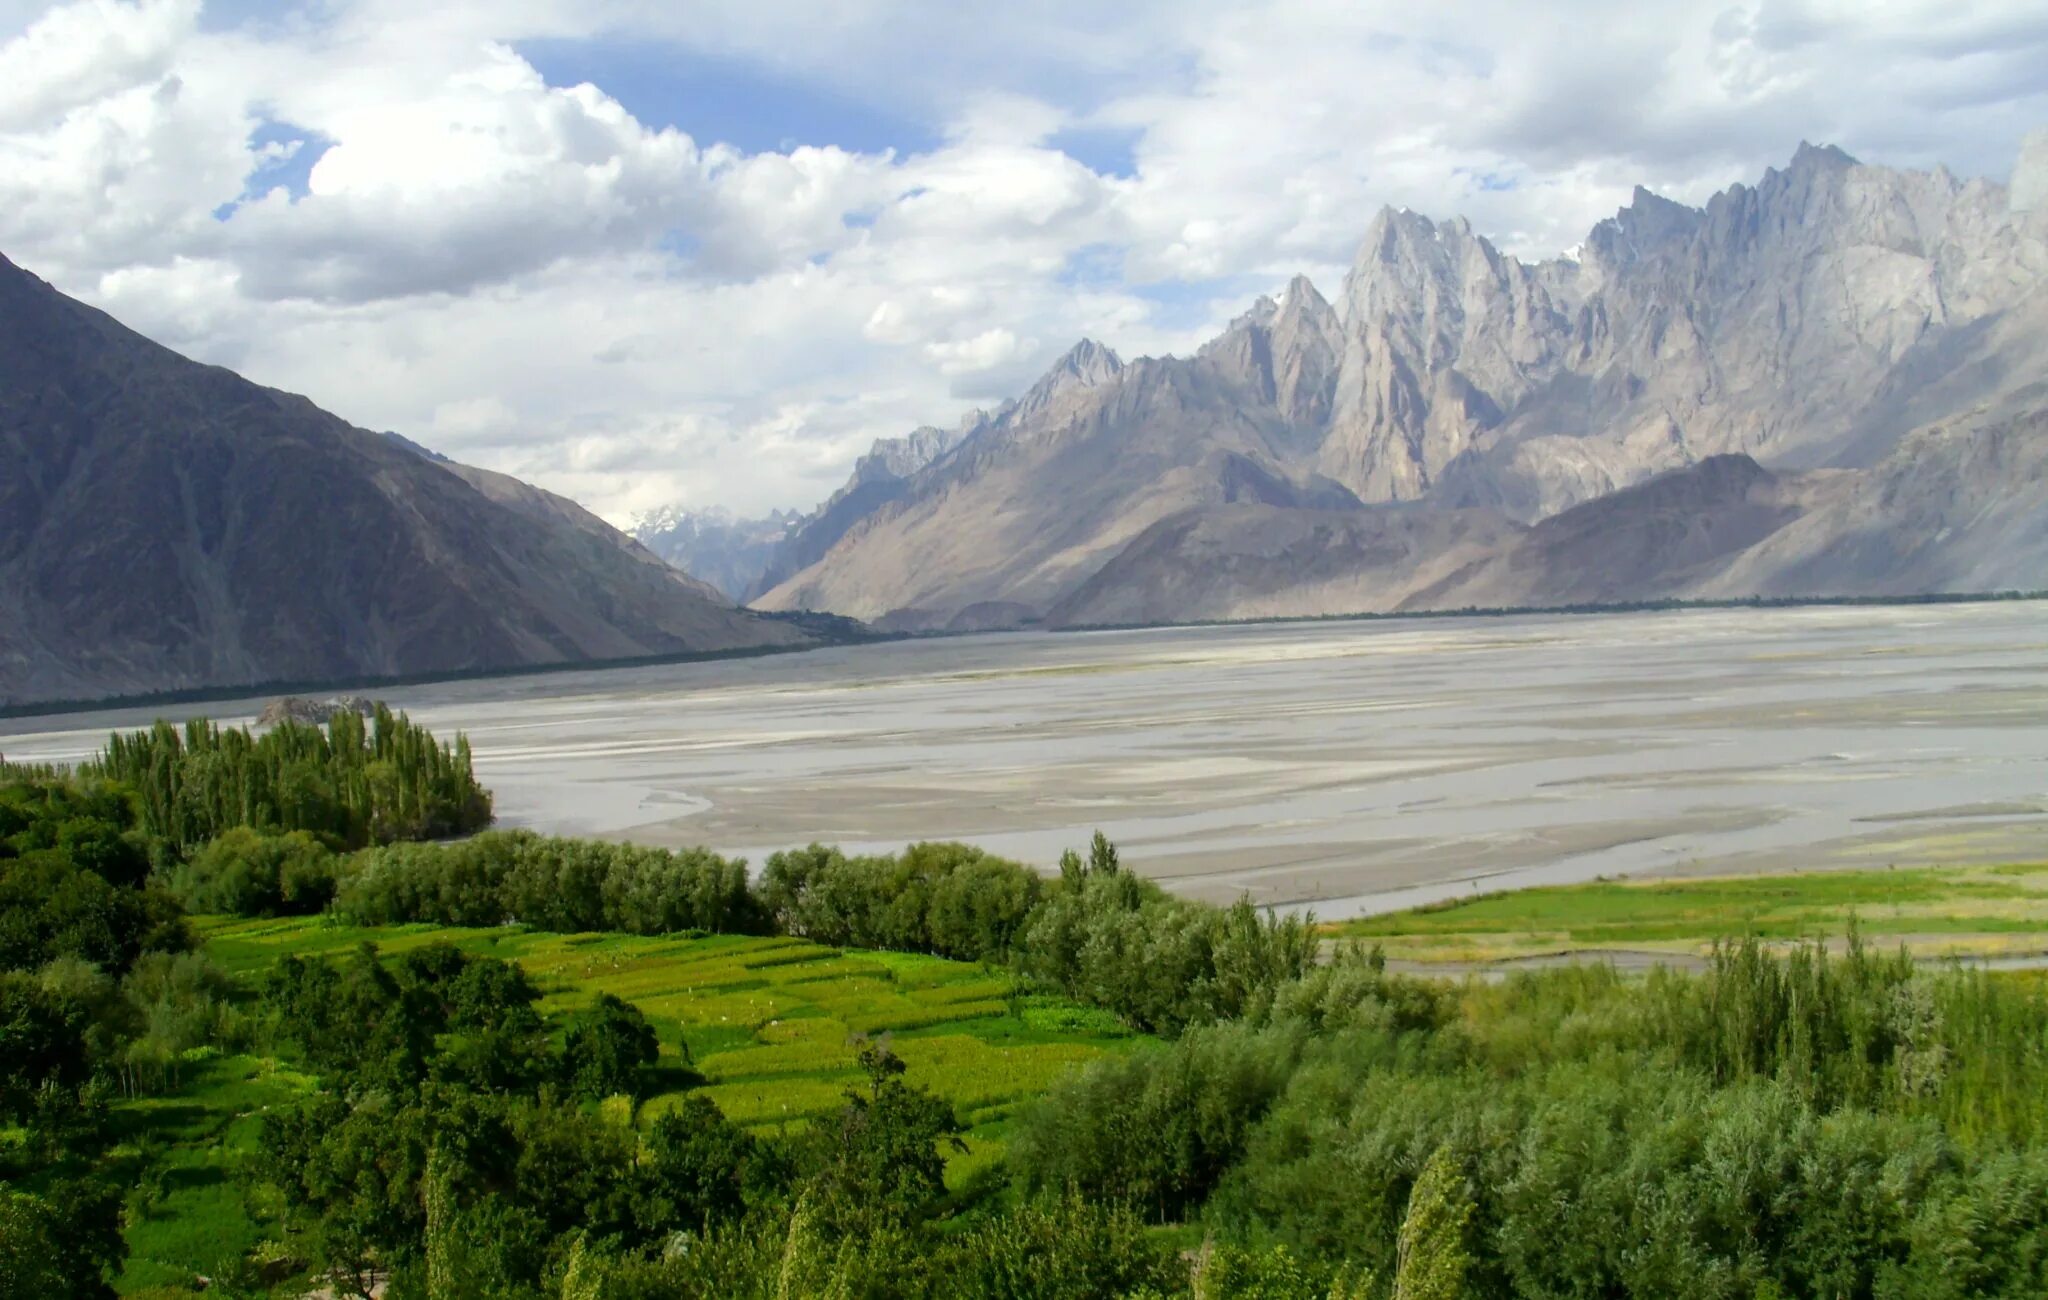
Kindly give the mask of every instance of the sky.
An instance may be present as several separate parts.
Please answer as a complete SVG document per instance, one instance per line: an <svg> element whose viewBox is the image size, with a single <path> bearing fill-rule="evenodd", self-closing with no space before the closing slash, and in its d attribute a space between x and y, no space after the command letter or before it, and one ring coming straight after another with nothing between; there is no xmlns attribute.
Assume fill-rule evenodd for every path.
<svg viewBox="0 0 2048 1300"><path fill-rule="evenodd" d="M83 0L53 5L0 0L0 254L173 348L311 398L345 418L572 496L618 522L655 507L809 508L839 484L868 443L1014 396L1081 336L1134 355L1186 352L1299 271L1334 298L1359 239L1382 204L1462 217L1510 252L1537 258L1567 250L1641 185L1687 203L1786 163L1800 140L1837 144L1866 161L2005 179L2024 133L2048 123L2048 7L2037 0L1595 1L1533 5L1517 0L1134 0L993 5L944 0Z"/></svg>

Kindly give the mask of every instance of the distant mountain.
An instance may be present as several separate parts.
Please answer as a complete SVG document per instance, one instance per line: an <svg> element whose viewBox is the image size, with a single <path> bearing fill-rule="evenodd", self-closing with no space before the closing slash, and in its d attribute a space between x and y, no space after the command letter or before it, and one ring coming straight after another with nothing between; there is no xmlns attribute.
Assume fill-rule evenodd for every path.
<svg viewBox="0 0 2048 1300"><path fill-rule="evenodd" d="M396 433L386 432L383 436L407 450L425 458L463 479L486 497L548 527L565 526L617 546L640 563L671 571L665 575L714 604L725 605L734 603L728 595L711 584L679 570L634 537L619 531L574 501L502 473L460 463Z"/></svg>
<svg viewBox="0 0 2048 1300"><path fill-rule="evenodd" d="M631 535L655 555L718 590L727 600L741 601L765 574L778 548L803 519L794 511L775 511L762 518L737 518L721 508L697 512L672 506L636 517Z"/></svg>
<svg viewBox="0 0 2048 1300"><path fill-rule="evenodd" d="M869 501L846 500L828 546L811 548L756 606L824 609L907 628L1014 622L1110 622L1699 595L1892 594L2048 585L2048 505L2034 472L2048 383L2048 137L2032 138L2008 185L1861 164L1836 148L1801 145L1789 166L1691 208L1641 190L1571 258L1523 264L1459 221L1385 209L1374 218L1334 304L1303 278L1253 307L1192 357L1122 361L1090 341L1063 358L1025 398L971 422L959 444Z"/></svg>
<svg viewBox="0 0 2048 1300"><path fill-rule="evenodd" d="M990 418L976 410L954 432L924 426L903 437L877 440L866 455L858 460L849 481L813 512L788 524L782 539L773 547L764 565L740 598L750 601L825 556L854 525L901 497L914 476L943 457Z"/></svg>
<svg viewBox="0 0 2048 1300"><path fill-rule="evenodd" d="M420 449L353 427L304 400L179 357L0 259L0 701L8 704L177 689L502 668L804 643L797 627L732 609L571 503L503 476L439 461Z"/></svg>

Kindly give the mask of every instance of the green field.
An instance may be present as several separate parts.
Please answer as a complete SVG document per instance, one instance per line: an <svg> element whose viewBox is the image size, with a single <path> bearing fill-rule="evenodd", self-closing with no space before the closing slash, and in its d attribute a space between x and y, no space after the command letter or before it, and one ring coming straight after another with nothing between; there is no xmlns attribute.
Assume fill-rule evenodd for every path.
<svg viewBox="0 0 2048 1300"><path fill-rule="evenodd" d="M1009 973L931 957L834 949L791 938L665 938L410 926L364 929L313 918L267 921L198 918L207 952L224 968L251 981L284 955L340 957L367 940L388 955L437 941L523 965L543 991L545 1013L580 1009L601 991L637 1004L662 1037L658 1092L640 1108L643 1124L682 1096L684 1046L703 1090L733 1120L760 1130L780 1130L835 1111L857 1079L854 1037L888 1034L911 1079L952 1102L969 1128L966 1153L951 1157L948 1186L966 1191L999 1163L1014 1110L1077 1064L1135 1042L1108 1013L1018 992ZM255 1147L261 1112L311 1094L312 1080L265 1058L228 1056L195 1059L171 1094L122 1103L117 1109L124 1137L163 1174L137 1193L123 1293L183 1285L247 1251L264 1236L243 1204L234 1165Z"/></svg>
<svg viewBox="0 0 2048 1300"><path fill-rule="evenodd" d="M1610 881L1491 894L1336 924L1331 933L1378 942L1390 958L1422 962L1477 963L1596 952L1702 953L1717 939L1752 935L1777 942L1817 937L1840 939L1853 922L1866 937L1904 944L1918 955L1980 957L2048 952L2048 863L1984 867L1842 871L1625 882Z"/></svg>

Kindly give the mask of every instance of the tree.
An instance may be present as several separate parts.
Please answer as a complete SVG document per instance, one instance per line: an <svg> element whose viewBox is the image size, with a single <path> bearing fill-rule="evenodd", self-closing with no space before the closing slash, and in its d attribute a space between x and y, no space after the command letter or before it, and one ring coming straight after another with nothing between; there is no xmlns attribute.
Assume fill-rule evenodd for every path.
<svg viewBox="0 0 2048 1300"><path fill-rule="evenodd" d="M657 1060L660 1047L655 1032L639 1009L611 995L600 992L592 1008L575 1016L565 1037L561 1066L565 1083L580 1096L600 1098L616 1094L638 1095L641 1068Z"/></svg>
<svg viewBox="0 0 2048 1300"><path fill-rule="evenodd" d="M333 855L321 841L305 830L271 835L241 826L232 827L200 848L170 874L170 889L194 912L257 916L316 913L333 898L337 869Z"/></svg>
<svg viewBox="0 0 2048 1300"><path fill-rule="evenodd" d="M871 1233L918 1220L943 1195L945 1159L939 1150L942 1143L959 1152L967 1150L959 1135L964 1131L951 1105L922 1087L905 1084L901 1077L907 1066L884 1042L864 1044L857 1058L868 1079L867 1091L849 1090L836 1123L820 1125L814 1140L824 1145L812 1182L822 1220L841 1232Z"/></svg>
<svg viewBox="0 0 2048 1300"><path fill-rule="evenodd" d="M0 1187L0 1296L10 1300L112 1300L116 1293L106 1280L126 1260L127 1248L121 1232L121 1191L106 1180L64 1180L54 1182L43 1196L26 1195Z"/></svg>
<svg viewBox="0 0 2048 1300"><path fill-rule="evenodd" d="M41 1198L0 1188L0 1297L25 1300L30 1297L60 1297L71 1293L71 1280L63 1275L55 1244L55 1210Z"/></svg>
<svg viewBox="0 0 2048 1300"><path fill-rule="evenodd" d="M84 1080L90 1068L87 1041L89 1020L82 1006L48 990L32 976L0 973L0 1115L25 1115L36 1090L46 1082L70 1087Z"/></svg>
<svg viewBox="0 0 2048 1300"><path fill-rule="evenodd" d="M1088 869L1091 874L1107 876L1117 874L1120 868L1118 850L1102 831L1098 830L1094 833L1091 844Z"/></svg>
<svg viewBox="0 0 2048 1300"><path fill-rule="evenodd" d="M1440 1145L1425 1164L1410 1192L1407 1210L1398 1234L1393 1300L1459 1300L1465 1293L1465 1276L1470 1264L1464 1235L1474 1208L1463 1173L1448 1145Z"/></svg>
<svg viewBox="0 0 2048 1300"><path fill-rule="evenodd" d="M770 1158L755 1139L725 1117L709 1099L692 1093L676 1108L658 1117L646 1137L640 1167L645 1182L639 1218L650 1234L685 1226L707 1233L715 1223L737 1220L747 1211L750 1194L766 1191L775 1180Z"/></svg>

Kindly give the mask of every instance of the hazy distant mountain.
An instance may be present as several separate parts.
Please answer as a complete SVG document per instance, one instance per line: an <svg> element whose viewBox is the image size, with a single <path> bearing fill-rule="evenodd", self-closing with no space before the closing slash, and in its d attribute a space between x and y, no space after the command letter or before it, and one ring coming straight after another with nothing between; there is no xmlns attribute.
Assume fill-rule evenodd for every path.
<svg viewBox="0 0 2048 1300"><path fill-rule="evenodd" d="M756 602L762 608L821 608L907 627L946 627L971 609L1062 622L1153 620L1454 605L1626 600L1651 595L1833 594L2048 586L2043 493L2032 475L2048 391L2048 144L2033 140L2010 184L1863 165L1836 149L1801 145L1790 166L1692 209L1639 190L1628 207L1594 229L1575 258L1522 264L1463 223L1385 209L1374 218L1334 305L1303 278L1257 304L1194 356L1121 362L1092 342L1075 349L1026 398L972 424L962 442L835 527L833 541ZM1651 491L1622 490L1680 470Z"/></svg>
<svg viewBox="0 0 2048 1300"><path fill-rule="evenodd" d="M192 687L519 666L801 642L802 633L719 602L578 507L503 476L437 461L429 453L351 426L304 400L175 355L0 259L0 700L10 703Z"/></svg>
<svg viewBox="0 0 2048 1300"><path fill-rule="evenodd" d="M877 440L855 466L849 481L809 515L793 520L741 597L751 600L822 558L844 537L849 528L900 497L912 477L941 458L989 419L985 413L976 411L954 432L924 426L903 437Z"/></svg>
<svg viewBox="0 0 2048 1300"><path fill-rule="evenodd" d="M676 568L633 536L623 533L577 503L506 474L462 464L393 432L383 436L457 475L489 499L550 527L566 526L620 548L638 562L664 570L666 577L716 605L734 604L732 598L712 584Z"/></svg>
<svg viewBox="0 0 2048 1300"><path fill-rule="evenodd" d="M763 518L737 518L721 508L698 512L672 506L636 517L631 535L660 558L714 587L729 600L743 600L766 572L778 547L803 518L794 511L775 511Z"/></svg>

